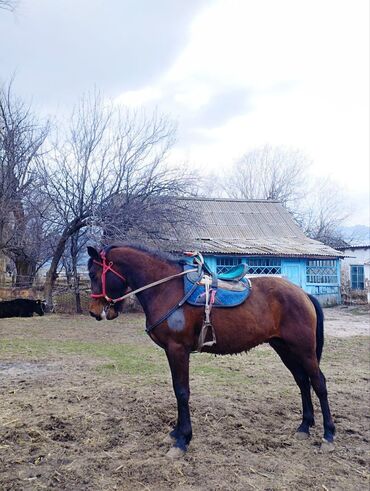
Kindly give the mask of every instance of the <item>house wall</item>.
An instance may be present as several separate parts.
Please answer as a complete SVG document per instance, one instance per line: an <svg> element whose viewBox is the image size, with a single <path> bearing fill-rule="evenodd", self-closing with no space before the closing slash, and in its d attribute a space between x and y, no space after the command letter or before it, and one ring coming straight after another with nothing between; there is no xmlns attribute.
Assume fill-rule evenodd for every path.
<svg viewBox="0 0 370 491"><path fill-rule="evenodd" d="M342 271L346 272L346 278L350 279L350 265L361 265L370 266L370 247L366 247L357 249L347 249L343 250L344 255L349 257L345 257L342 262ZM370 279L369 272L369 268L367 268L367 277L365 274L365 278Z"/></svg>
<svg viewBox="0 0 370 491"><path fill-rule="evenodd" d="M340 274L340 266L339 259L334 259L335 269L335 280L330 283L309 283L307 280L307 258L279 258L281 261L281 274L276 275L287 279L293 283L299 286L306 292L315 296L319 300L322 305L335 305L341 303L340 286L341 277ZM228 257L232 257L229 255L208 255L204 254L205 259L210 268L214 271L217 271L217 258ZM249 257L234 256L246 264L250 264L248 259L257 258L257 256ZM248 275L250 278L256 275ZM261 276L269 276L264 274Z"/></svg>

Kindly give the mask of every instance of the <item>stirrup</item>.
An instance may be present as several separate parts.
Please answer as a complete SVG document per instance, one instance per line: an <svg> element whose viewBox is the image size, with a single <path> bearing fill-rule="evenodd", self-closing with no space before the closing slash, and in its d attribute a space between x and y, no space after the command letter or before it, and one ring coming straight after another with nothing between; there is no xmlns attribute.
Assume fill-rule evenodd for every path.
<svg viewBox="0 0 370 491"><path fill-rule="evenodd" d="M215 332L212 324L209 322L204 321L201 330L198 340L198 348L197 346L198 351L201 351L203 347L213 346L217 342ZM212 338L206 341L207 336L210 332Z"/></svg>

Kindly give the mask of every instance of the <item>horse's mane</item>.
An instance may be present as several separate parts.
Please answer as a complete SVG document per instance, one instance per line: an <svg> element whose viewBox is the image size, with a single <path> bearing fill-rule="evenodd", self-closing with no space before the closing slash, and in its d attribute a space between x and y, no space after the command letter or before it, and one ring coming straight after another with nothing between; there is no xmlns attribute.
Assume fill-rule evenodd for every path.
<svg viewBox="0 0 370 491"><path fill-rule="evenodd" d="M117 243L114 243L104 248L105 252L108 253L111 249L121 247L127 247L146 253L151 256L158 259L170 264L177 264L180 258L181 257L162 251L158 250L148 246L138 243L132 243L121 242Z"/></svg>

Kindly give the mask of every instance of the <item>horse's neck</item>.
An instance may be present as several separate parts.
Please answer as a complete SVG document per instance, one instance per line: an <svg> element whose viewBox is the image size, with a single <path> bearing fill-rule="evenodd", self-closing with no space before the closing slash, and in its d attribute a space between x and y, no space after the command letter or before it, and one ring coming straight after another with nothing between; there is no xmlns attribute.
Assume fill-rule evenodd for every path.
<svg viewBox="0 0 370 491"><path fill-rule="evenodd" d="M176 264L171 264L165 261L147 254L143 252L131 249L123 255L125 272L129 285L134 290L147 286L154 282L175 274L180 271L180 266L176 267ZM166 303L175 301L173 298L173 280L147 289L137 294L137 297L143 308L147 319L147 323L151 324L162 315L167 310ZM158 306L158 299L161 298L160 306Z"/></svg>
<svg viewBox="0 0 370 491"><path fill-rule="evenodd" d="M177 269L176 266L165 261L138 250L128 248L124 255L124 266L131 288L140 288L146 285L159 280L176 273Z"/></svg>

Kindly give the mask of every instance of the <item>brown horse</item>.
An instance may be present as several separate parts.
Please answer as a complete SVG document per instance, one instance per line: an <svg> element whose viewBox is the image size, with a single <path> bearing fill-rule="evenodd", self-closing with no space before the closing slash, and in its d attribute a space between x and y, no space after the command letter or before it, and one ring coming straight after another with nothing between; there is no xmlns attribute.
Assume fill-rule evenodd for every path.
<svg viewBox="0 0 370 491"><path fill-rule="evenodd" d="M204 307L191 306L185 302L181 262L177 259L137 246L115 245L106 248L99 252L91 247L87 248L90 257L88 266L92 290L90 312L97 320L117 318L124 297L130 290L136 293L146 315L147 331L153 341L165 350L171 370L174 390L177 399L178 411L178 421L170 435L174 444L168 455L174 457L185 452L192 437L192 431L189 408L189 354L196 349L204 317ZM212 322L217 341L215 345L204 347L203 351L218 354L232 354L246 351L262 343L268 342L278 354L293 376L301 392L303 411L302 422L297 430L296 436L301 439L309 437L309 428L315 424L310 389L311 384L319 399L323 416L324 432L323 446L327 449L332 448L335 430L329 407L325 378L319 367L323 344L323 312L317 300L292 283L277 277L252 278L251 294L247 301L233 308L216 308L212 310Z"/></svg>

